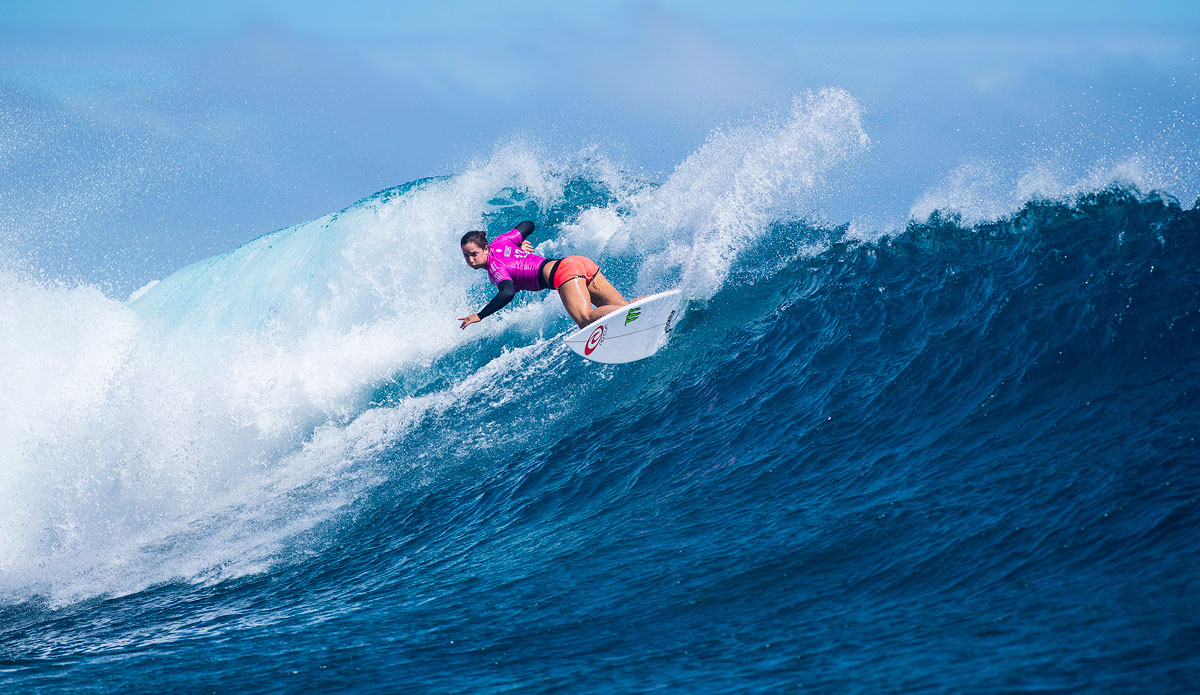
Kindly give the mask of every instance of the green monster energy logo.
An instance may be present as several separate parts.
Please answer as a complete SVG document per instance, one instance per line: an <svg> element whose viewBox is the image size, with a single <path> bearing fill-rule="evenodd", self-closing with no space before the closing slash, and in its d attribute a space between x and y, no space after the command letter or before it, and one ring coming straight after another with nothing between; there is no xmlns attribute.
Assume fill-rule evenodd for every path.
<svg viewBox="0 0 1200 695"><path fill-rule="evenodd" d="M640 315L641 308L637 307L629 310L626 316L625 325L627 325L632 322L636 320Z"/></svg>

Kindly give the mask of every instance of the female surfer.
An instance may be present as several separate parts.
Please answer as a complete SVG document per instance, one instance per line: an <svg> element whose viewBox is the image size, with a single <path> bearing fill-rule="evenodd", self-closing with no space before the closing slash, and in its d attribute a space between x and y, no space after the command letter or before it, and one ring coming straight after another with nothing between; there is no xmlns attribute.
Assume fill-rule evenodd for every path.
<svg viewBox="0 0 1200 695"><path fill-rule="evenodd" d="M479 313L460 318L462 330L507 305L518 290L537 291L553 288L557 291L567 312L580 328L628 303L603 275L595 262L585 256L573 255L558 259L548 259L534 254L532 244L526 239L534 231L534 222L526 220L489 243L483 231L468 231L459 242L466 264L476 270L486 269L490 281L499 288L495 296Z"/></svg>

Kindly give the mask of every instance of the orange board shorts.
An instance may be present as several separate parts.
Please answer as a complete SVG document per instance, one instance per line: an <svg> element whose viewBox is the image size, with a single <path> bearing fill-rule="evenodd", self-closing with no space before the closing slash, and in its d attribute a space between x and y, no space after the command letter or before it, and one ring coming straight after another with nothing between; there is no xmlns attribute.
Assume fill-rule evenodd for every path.
<svg viewBox="0 0 1200 695"><path fill-rule="evenodd" d="M556 290L564 283L577 277L583 277L586 283L590 283L599 270L597 264L587 257L579 255L572 255L564 258L559 262L552 279L553 286Z"/></svg>

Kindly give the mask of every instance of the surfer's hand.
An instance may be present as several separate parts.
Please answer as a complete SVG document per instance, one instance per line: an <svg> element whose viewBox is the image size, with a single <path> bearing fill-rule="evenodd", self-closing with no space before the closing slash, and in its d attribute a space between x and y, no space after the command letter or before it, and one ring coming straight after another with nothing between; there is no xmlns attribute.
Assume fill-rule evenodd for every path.
<svg viewBox="0 0 1200 695"><path fill-rule="evenodd" d="M481 320L477 313L466 317L461 317L458 319L462 322L459 329L465 329L468 325L479 322Z"/></svg>
<svg viewBox="0 0 1200 695"><path fill-rule="evenodd" d="M520 246L522 250L529 253L533 253L534 249L533 244L527 240L523 240Z"/></svg>

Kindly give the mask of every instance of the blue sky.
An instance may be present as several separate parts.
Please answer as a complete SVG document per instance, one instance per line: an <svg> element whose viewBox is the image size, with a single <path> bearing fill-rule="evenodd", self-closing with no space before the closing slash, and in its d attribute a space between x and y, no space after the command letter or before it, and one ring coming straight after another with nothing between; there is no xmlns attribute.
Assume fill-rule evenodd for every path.
<svg viewBox="0 0 1200 695"><path fill-rule="evenodd" d="M553 155L595 146L630 168L661 178L712 132L786 107L794 94L827 85L845 87L862 102L873 147L845 199L829 215L902 219L917 198L965 163L987 161L1016 172L1046 158L1082 172L1096 163L1134 155L1147 159L1181 198L1198 194L1200 4L1183 2L1099 3L707 3L659 1L570 3L211 2L186 8L174 3L6 2L0 12L0 252L53 277L84 279L122 292L184 264L281 227L331 212L382 188L429 175L451 173L510 138L521 138Z"/></svg>
<svg viewBox="0 0 1200 695"><path fill-rule="evenodd" d="M104 2L9 0L1 22L4 27L20 29L45 28L56 30L68 26L129 30L208 32L233 30L248 21L268 20L293 31L323 35L366 35L408 31L452 33L466 26L509 25L523 19L551 16L578 22L605 22L627 9L646 4L622 0L593 0L579 4L547 0L501 3L480 1L431 3L361 0L351 3L324 3L277 0L214 0L204 3L167 3L150 0ZM1013 0L991 3L966 3L955 0L912 2L873 0L845 3L815 2L730 2L695 0L659 0L655 4L671 12L690 15L707 22L752 26L762 22L816 21L826 23L867 21L891 25L986 25L1052 22L1095 24L1122 23L1169 25L1200 20L1197 3L1180 0L1049 2L1045 0Z"/></svg>

